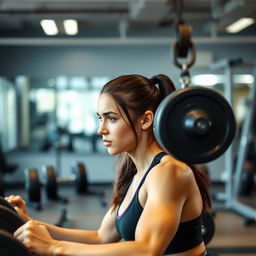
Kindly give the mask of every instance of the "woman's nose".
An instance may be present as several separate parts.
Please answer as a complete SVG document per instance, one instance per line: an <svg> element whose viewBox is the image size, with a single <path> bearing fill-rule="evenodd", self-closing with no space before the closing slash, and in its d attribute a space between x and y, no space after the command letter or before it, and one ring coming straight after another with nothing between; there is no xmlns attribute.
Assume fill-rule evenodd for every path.
<svg viewBox="0 0 256 256"><path fill-rule="evenodd" d="M101 123L98 129L98 134L103 135L101 134L106 134L108 131L106 126L104 122L101 122Z"/></svg>

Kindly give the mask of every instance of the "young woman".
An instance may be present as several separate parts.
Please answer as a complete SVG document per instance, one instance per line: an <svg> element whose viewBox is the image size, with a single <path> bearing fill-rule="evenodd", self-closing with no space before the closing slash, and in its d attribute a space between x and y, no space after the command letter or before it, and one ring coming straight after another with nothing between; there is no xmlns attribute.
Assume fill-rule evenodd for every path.
<svg viewBox="0 0 256 256"><path fill-rule="evenodd" d="M176 89L171 81L166 75L158 75L150 79L137 75L127 75L116 78L105 85L100 94L97 114L101 122L98 132L102 137L103 142L110 155L120 155L119 162L111 206L97 231L78 230L61 228L31 219L26 213L25 202L18 196L11 196L7 199L15 206L20 215L28 221L14 233L15 237L25 244L31 252L37 255L108 256L158 256L162 255L183 256L202 256L207 255L201 232L201 214L212 206L207 187L207 180L195 167L179 161L164 152L155 139L152 128L155 110L164 97Z"/></svg>

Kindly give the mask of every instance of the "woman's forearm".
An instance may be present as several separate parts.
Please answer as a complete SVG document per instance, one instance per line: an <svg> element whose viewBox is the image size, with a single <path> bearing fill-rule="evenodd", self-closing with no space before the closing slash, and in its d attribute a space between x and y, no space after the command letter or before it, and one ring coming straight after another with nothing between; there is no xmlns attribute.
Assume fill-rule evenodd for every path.
<svg viewBox="0 0 256 256"><path fill-rule="evenodd" d="M103 244L97 245L76 243L64 241L58 241L52 248L52 254L50 255L57 256L121 256L119 255L125 256L129 256L133 255L140 256L149 256L156 255L151 252L149 246L141 242L137 242L131 241L115 243Z"/></svg>
<svg viewBox="0 0 256 256"><path fill-rule="evenodd" d="M97 244L101 243L101 241L97 231L83 230L75 229L63 228L39 221L37 221L38 224L43 225L45 226L52 237L53 239L57 240L61 240L73 242L82 243L93 244Z"/></svg>

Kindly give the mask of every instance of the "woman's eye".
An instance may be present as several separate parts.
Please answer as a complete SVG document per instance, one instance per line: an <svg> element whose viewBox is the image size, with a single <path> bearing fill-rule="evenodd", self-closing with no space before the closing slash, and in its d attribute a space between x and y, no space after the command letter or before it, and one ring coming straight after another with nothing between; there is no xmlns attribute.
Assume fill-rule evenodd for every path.
<svg viewBox="0 0 256 256"><path fill-rule="evenodd" d="M109 117L109 120L112 122L116 121L118 119L115 117Z"/></svg>

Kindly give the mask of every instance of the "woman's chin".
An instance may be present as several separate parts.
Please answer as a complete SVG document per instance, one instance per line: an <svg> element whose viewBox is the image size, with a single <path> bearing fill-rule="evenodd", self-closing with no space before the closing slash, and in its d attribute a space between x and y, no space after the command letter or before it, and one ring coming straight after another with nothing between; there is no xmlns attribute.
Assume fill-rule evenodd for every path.
<svg viewBox="0 0 256 256"><path fill-rule="evenodd" d="M116 150L109 148L107 148L108 154L111 155L117 155L121 153L123 153Z"/></svg>

